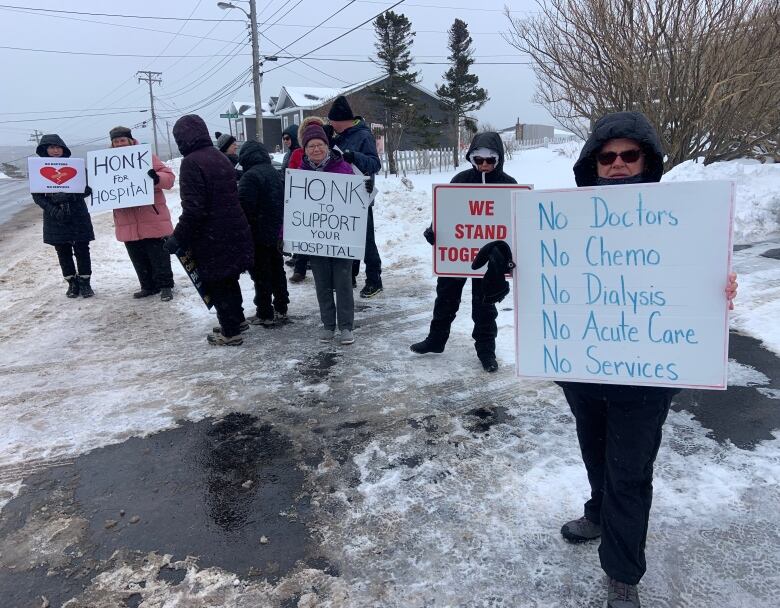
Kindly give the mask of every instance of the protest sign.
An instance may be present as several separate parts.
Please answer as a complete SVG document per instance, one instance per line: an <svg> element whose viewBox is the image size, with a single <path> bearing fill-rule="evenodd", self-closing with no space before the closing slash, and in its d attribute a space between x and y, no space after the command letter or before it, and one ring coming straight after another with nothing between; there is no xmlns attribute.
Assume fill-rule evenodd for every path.
<svg viewBox="0 0 780 608"><path fill-rule="evenodd" d="M354 175L287 169L285 179L284 250L296 254L353 259L362 259L364 254L368 211L370 200L363 177Z"/></svg>
<svg viewBox="0 0 780 608"><path fill-rule="evenodd" d="M143 144L88 152L86 166L89 185L92 189L92 197L87 199L88 209L91 214L97 214L115 209L154 204L154 183L147 173L152 167L152 153L149 145Z"/></svg>
<svg viewBox="0 0 780 608"><path fill-rule="evenodd" d="M513 250L516 263L515 288L516 372L519 376L597 383L725 389L727 384L728 308L724 291L730 266L734 191L732 182L712 181L601 187L514 193L515 240Z"/></svg>
<svg viewBox="0 0 780 608"><path fill-rule="evenodd" d="M183 267L185 272L190 279L197 292L209 310L212 308L214 304L210 296L205 289L196 264L189 250L185 253L176 255Z"/></svg>
<svg viewBox="0 0 780 608"><path fill-rule="evenodd" d="M484 268L476 271L471 269L471 263L482 246L494 240L503 240L512 244L512 193L518 189L529 190L533 186L510 184L434 184L433 189L433 228L435 236L435 244L433 248L433 273L438 276L467 277L480 277L484 275Z"/></svg>
<svg viewBox="0 0 780 608"><path fill-rule="evenodd" d="M54 192L83 193L86 188L86 181L85 160L78 158L46 157L28 157L28 170L30 189L30 193L50 193Z"/></svg>

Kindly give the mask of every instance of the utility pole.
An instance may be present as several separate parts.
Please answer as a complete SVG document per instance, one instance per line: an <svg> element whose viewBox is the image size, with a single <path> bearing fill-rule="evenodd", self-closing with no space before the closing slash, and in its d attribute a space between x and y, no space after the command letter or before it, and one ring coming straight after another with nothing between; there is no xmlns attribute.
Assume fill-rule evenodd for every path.
<svg viewBox="0 0 780 608"><path fill-rule="evenodd" d="M41 137L44 133L37 130L36 128L33 133L30 136L29 141L35 141L37 145L38 144L40 143L40 139Z"/></svg>
<svg viewBox="0 0 780 608"><path fill-rule="evenodd" d="M258 30L257 25L256 0L249 0L250 8L249 18L251 29L251 34L253 61L252 69L253 75L254 98L256 114L256 138L258 142L263 142L263 116L261 98L261 83Z"/></svg>
<svg viewBox="0 0 780 608"><path fill-rule="evenodd" d="M155 83L161 84L161 72L143 71L137 71L138 82L147 82L149 86L151 113L151 117L153 129L154 147L154 153L159 156L158 151L156 120L153 95L152 90L152 84Z"/></svg>
<svg viewBox="0 0 780 608"><path fill-rule="evenodd" d="M167 137L169 152L169 162L172 158L172 153L171 138L170 125L168 121L166 119Z"/></svg>

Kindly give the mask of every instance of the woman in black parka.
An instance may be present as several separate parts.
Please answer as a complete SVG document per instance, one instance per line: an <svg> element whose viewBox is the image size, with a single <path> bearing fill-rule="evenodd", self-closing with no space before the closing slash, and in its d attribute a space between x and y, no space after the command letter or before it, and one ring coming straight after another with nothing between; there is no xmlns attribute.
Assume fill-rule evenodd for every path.
<svg viewBox="0 0 780 608"><path fill-rule="evenodd" d="M240 332L248 327L243 312L239 275L253 266L253 248L249 224L239 202L235 169L226 156L213 146L205 121L197 115L187 115L178 119L173 129L174 138L183 157L179 175L182 213L166 248L172 253L181 250L189 250L196 264L205 288L214 303L221 330L208 335L209 343L219 345L241 345Z"/></svg>
<svg viewBox="0 0 780 608"><path fill-rule="evenodd" d="M453 177L450 183L471 184L517 184L516 180L503 171L504 157L504 147L500 136L494 132L486 132L475 135L466 154L466 159L472 164L472 168L460 172ZM422 341L411 345L410 350L418 354L435 353L442 353L449 338L450 328L460 306L462 291L467 279L456 277L439 277L437 281L436 298L428 336ZM479 278L472 278L472 318L474 325L472 335L478 357L485 371L492 373L497 371L498 365L495 354L495 341L497 334L496 318L498 313L495 304L485 304L483 296L483 280ZM434 246L435 236L431 225L423 234L430 244Z"/></svg>
<svg viewBox="0 0 780 608"><path fill-rule="evenodd" d="M286 322L289 298L280 244L284 211L284 184L282 174L273 167L270 156L262 143L248 140L242 147L239 154L239 162L244 171L238 185L240 202L251 228L254 245L254 267L251 273L255 287L256 314L248 319L250 324L272 326L277 321Z"/></svg>
<svg viewBox="0 0 780 608"><path fill-rule="evenodd" d="M559 382L576 421L577 435L591 490L591 496L584 506L584 516L565 524L560 531L567 541L577 543L602 538L599 550L601 565L608 577L608 608L639 608L637 586L646 569L645 548L652 497L653 467L661 441L663 427L676 388L568 382ZM619 112L604 116L595 125L573 169L578 187L659 182L663 172L663 152L658 135L646 117L638 112ZM732 274L727 279L726 296L730 300L736 295L736 275Z"/></svg>
<svg viewBox="0 0 780 608"><path fill-rule="evenodd" d="M84 198L92 193L88 186L84 193L69 193L61 192L32 194L33 201L43 209L43 242L55 247L64 278L68 282L67 297L75 298L81 295L86 298L94 295L90 282L92 272L89 242L95 239L92 223ZM41 157L71 157L71 151L57 134L47 134L42 137L36 149L37 155Z"/></svg>

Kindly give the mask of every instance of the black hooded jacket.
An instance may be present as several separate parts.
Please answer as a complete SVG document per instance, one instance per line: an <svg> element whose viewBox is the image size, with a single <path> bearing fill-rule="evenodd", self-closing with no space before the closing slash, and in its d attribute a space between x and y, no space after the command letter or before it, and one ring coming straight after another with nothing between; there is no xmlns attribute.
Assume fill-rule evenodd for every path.
<svg viewBox="0 0 780 608"><path fill-rule="evenodd" d="M573 169L577 185L583 187L597 185L597 173L595 155L608 140L624 138L638 141L645 154L645 165L642 182L649 183L660 181L663 173L663 150L657 132L644 114L637 112L619 112L604 116L595 125L593 131L584 145L580 156ZM592 383L557 382L562 388L583 394L609 399L624 399L628 398L641 399L646 395L652 395L662 393L677 393L680 389L673 388L627 385L616 385Z"/></svg>
<svg viewBox="0 0 780 608"><path fill-rule="evenodd" d="M285 171L288 167L290 158L293 151L301 147L298 140L298 125L294 124L290 124L281 134L290 136L291 141L291 145L285 154L283 159L281 172L283 176Z"/></svg>
<svg viewBox="0 0 780 608"><path fill-rule="evenodd" d="M79 242L88 242L95 239L91 218L84 200L85 195L80 193L53 192L55 193L32 193L33 202L43 209L43 240L45 244L55 245ZM48 134L43 136L35 151L39 157L49 157L47 150L48 146L55 145L63 148L63 158L71 157L71 151L57 134ZM56 217L61 214L58 210L62 210L62 220Z"/></svg>
<svg viewBox="0 0 780 608"><path fill-rule="evenodd" d="M263 144L255 141L248 141L242 146L239 156L239 161L244 170L238 187L240 203L249 222L255 243L268 246L275 245L280 237L284 210L284 186L282 174L273 167L270 156Z"/></svg>
<svg viewBox="0 0 780 608"><path fill-rule="evenodd" d="M172 132L183 158L180 169L180 189L182 212L174 231L175 238L184 249L190 249L204 281L215 281L236 277L242 272L252 267L254 254L249 224L239 203L235 170L228 158L213 145L205 122L198 115L186 115L177 120Z"/></svg>
<svg viewBox="0 0 780 608"><path fill-rule="evenodd" d="M486 132L475 135L466 154L466 159L470 163L473 152L480 148L486 148L494 150L498 153L498 161L494 169L488 173L483 173L472 167L457 174L453 177L450 183L499 184L516 184L517 182L514 178L503 172L503 167L505 158L503 142L498 134L494 132Z"/></svg>

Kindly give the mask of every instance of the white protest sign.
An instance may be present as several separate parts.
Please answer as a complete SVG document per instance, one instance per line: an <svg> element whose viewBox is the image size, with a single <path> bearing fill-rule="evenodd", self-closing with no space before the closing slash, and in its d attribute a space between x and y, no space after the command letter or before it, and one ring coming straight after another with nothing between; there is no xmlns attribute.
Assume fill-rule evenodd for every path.
<svg viewBox="0 0 780 608"><path fill-rule="evenodd" d="M469 277L483 277L485 269L472 270L471 263L482 246L494 240L512 241L512 193L519 189L530 190L533 186L510 184L434 184L433 189L433 228L435 236L435 244L433 250L433 273L438 276Z"/></svg>
<svg viewBox="0 0 780 608"><path fill-rule="evenodd" d="M28 157L28 170L30 189L30 193L45 193L60 192L83 193L86 187L85 161L80 158L34 157Z"/></svg>
<svg viewBox="0 0 780 608"><path fill-rule="evenodd" d="M88 152L86 165L89 185L92 189L91 200L87 199L89 213L97 214L115 209L154 204L154 183L147 173L152 167L152 153L149 144L143 144Z"/></svg>
<svg viewBox="0 0 780 608"><path fill-rule="evenodd" d="M517 264L515 286L516 372L518 376L599 383L725 389L727 384L728 314L725 290L731 260L734 184L722 180L521 192L514 193L515 242L512 249Z"/></svg>
<svg viewBox="0 0 780 608"><path fill-rule="evenodd" d="M344 174L288 169L285 176L284 238L284 250L296 254L353 259L362 259L364 254L368 211L370 200L362 177Z"/></svg>

